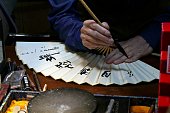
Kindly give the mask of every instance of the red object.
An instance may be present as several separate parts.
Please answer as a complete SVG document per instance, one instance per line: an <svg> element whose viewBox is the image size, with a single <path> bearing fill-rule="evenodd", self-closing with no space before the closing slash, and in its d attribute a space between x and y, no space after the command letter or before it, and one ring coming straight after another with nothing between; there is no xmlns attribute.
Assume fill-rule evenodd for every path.
<svg viewBox="0 0 170 113"><path fill-rule="evenodd" d="M164 22L163 24L162 22L162 26L161 43L161 48L160 65L160 73L159 88L158 105L158 113L167 113L168 106L169 108L170 106L170 22Z"/></svg>
<svg viewBox="0 0 170 113"><path fill-rule="evenodd" d="M4 99L7 94L9 90L9 85L7 84L1 84L0 93L0 103L1 103L3 99Z"/></svg>

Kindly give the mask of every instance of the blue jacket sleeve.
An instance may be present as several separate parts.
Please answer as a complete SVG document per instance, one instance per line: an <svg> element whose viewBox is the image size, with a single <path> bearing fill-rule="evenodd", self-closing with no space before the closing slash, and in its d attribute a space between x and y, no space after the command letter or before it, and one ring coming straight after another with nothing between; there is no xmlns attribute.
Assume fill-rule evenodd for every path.
<svg viewBox="0 0 170 113"><path fill-rule="evenodd" d="M170 5L166 4L168 5L166 7L162 7L162 13L161 11L160 15L156 16L152 22L143 30L140 34L150 45L153 49L157 49L155 48L159 46L157 45L160 45L161 33L161 29L162 31L161 27L161 23L163 22L167 22L169 21L170 23ZM167 0L161 0L163 2ZM169 1L168 3L170 3Z"/></svg>
<svg viewBox="0 0 170 113"><path fill-rule="evenodd" d="M59 37L62 41L65 41L65 44L72 49L76 51L84 51L88 50L88 49L84 47L81 41L80 34L80 30L83 24L79 17L80 17L78 12L75 10L76 0L49 0L49 2L51 6L51 11L48 16L48 19L50 23L54 30L58 33Z"/></svg>

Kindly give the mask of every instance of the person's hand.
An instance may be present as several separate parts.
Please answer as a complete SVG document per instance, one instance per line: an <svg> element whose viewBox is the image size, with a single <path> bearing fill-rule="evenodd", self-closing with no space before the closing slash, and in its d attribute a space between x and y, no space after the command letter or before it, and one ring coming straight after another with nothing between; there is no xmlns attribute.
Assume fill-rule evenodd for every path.
<svg viewBox="0 0 170 113"><path fill-rule="evenodd" d="M83 27L81 28L81 32L80 36L82 40L82 44L89 49L94 49L98 48L103 47L113 46L113 42L114 42L111 35L110 31L108 30L109 28L108 24L105 22L101 23L104 25L102 26L101 26L98 24L93 20L87 20L83 22Z"/></svg>
<svg viewBox="0 0 170 113"><path fill-rule="evenodd" d="M144 56L148 55L149 54L153 51L152 47L140 36L136 36L136 37L130 39L126 41L124 41L120 43L124 49L128 56L128 58L121 53L117 48L112 51L108 56L107 54L105 61L106 59L106 63L111 64L111 63L115 64L119 64L124 62L129 63L133 62Z"/></svg>

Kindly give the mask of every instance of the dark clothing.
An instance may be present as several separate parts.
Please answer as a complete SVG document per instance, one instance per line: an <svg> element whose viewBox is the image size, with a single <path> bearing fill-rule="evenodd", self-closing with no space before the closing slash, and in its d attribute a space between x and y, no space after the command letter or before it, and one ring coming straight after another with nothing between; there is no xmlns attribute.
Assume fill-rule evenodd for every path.
<svg viewBox="0 0 170 113"><path fill-rule="evenodd" d="M161 29L161 23L166 21L170 21L170 4L169 0L119 0L115 1L95 0L84 0L100 20L102 22L108 22L113 38L116 37L121 41L126 40L133 37L137 35L141 35L150 45L152 48L156 48L160 43ZM75 50L86 50L86 49L82 44L80 37L80 30L82 26L82 21L86 19L92 19L92 18L87 12L84 7L80 4L78 0L48 0L51 5L52 9L50 13L48 18L55 31L59 34L60 39L64 40L66 45L70 47Z"/></svg>

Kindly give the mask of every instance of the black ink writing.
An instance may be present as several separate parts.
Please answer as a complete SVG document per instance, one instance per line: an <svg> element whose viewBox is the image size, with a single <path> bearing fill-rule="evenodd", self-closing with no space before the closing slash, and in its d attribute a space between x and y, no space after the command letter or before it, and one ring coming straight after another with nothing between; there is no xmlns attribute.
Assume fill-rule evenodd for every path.
<svg viewBox="0 0 170 113"><path fill-rule="evenodd" d="M45 60L48 61L56 60L53 56L53 55L58 54L59 54L59 52L57 53L49 54L41 55L39 56L39 60L47 59Z"/></svg>
<svg viewBox="0 0 170 113"><path fill-rule="evenodd" d="M74 68L71 63L71 62L67 60L63 62L59 62L59 64L55 65L56 67L61 68Z"/></svg>
<svg viewBox="0 0 170 113"><path fill-rule="evenodd" d="M39 47L42 48L38 50L36 49L32 50L28 52L28 51L20 53L22 54L20 55L24 55L33 54L37 52L37 51L41 53L45 51L45 52L55 50L60 48L58 47L56 47L45 49L45 45L44 47Z"/></svg>
<svg viewBox="0 0 170 113"><path fill-rule="evenodd" d="M133 75L132 71L128 70L130 71L127 71L127 73L129 76L130 77L134 76Z"/></svg>
<svg viewBox="0 0 170 113"><path fill-rule="evenodd" d="M86 75L90 72L90 68L84 68L80 71L80 75Z"/></svg>
<svg viewBox="0 0 170 113"><path fill-rule="evenodd" d="M107 77L106 78L110 76L111 75L111 71L104 71L101 76L103 77Z"/></svg>

